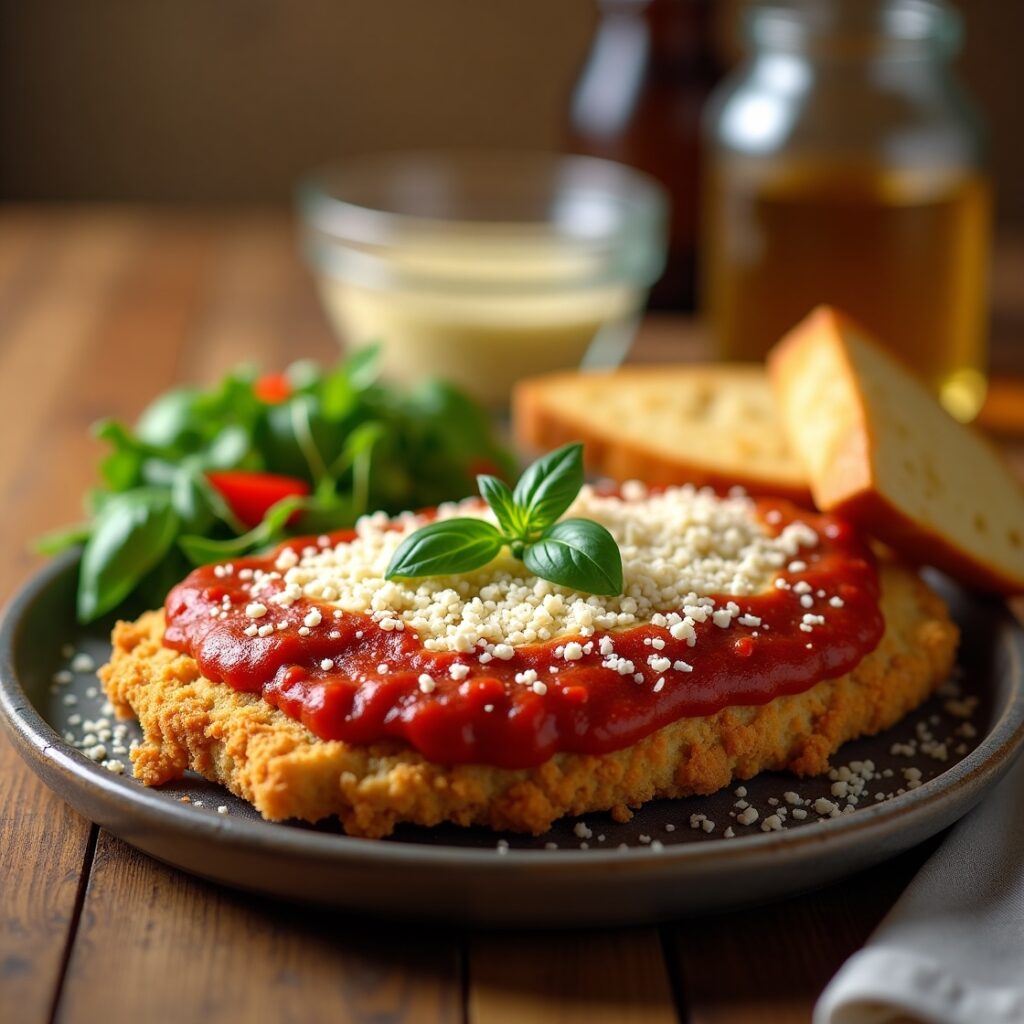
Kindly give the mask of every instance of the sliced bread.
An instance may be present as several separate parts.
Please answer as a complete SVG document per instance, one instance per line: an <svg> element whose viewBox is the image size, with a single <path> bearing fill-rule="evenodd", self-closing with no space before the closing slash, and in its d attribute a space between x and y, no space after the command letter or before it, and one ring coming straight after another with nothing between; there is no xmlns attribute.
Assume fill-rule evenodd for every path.
<svg viewBox="0 0 1024 1024"><path fill-rule="evenodd" d="M789 333L769 354L768 365L786 436L807 473L815 503L822 510L840 513L896 550L901 556L940 568L971 587L1007 594L1024 592L1024 490L992 446L973 430L954 420L919 380L854 322L829 307L820 307Z"/></svg>
<svg viewBox="0 0 1024 1024"><path fill-rule="evenodd" d="M693 483L723 491L738 484L753 494L776 494L807 505L811 499L805 473L784 439L770 386L761 365L686 365L630 367L605 373L557 373L525 379L517 385L513 400L514 429L518 443L529 449L544 450L575 440L583 441L589 470L616 480L637 478L653 484Z"/></svg>

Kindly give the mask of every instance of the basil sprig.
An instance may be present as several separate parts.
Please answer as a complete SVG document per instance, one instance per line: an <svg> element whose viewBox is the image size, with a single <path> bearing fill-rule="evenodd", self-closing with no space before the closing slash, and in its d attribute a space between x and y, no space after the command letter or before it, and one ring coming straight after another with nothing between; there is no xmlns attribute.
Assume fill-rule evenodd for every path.
<svg viewBox="0 0 1024 1024"><path fill-rule="evenodd" d="M386 572L387 579L443 576L469 572L487 565L506 545L533 575L573 590L598 595L618 595L624 591L621 556L615 540L606 528L586 518L558 519L572 503L583 484L582 444L576 443L559 448L530 465L513 489L495 476L477 476L480 493L494 513L498 526L479 518L457 517L435 521L410 534L397 549Z"/></svg>

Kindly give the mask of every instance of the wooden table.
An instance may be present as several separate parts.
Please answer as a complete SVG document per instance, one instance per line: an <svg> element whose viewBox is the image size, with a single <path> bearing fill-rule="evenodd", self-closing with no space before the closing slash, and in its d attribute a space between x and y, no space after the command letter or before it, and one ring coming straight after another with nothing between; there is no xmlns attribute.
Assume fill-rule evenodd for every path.
<svg viewBox="0 0 1024 1024"><path fill-rule="evenodd" d="M565 933L464 932L441 925L401 928L332 911L316 912L227 891L162 866L79 817L35 780L0 732L0 1022L7 1024L122 1022L411 1022L657 1024L679 1020L700 1024L807 1022L817 994L842 961L864 941L929 851L921 849L840 885L784 904L657 927ZM180 213L71 207L62 209L8 209L0 213L0 488L8 496L0 511L5 560L0 571L0 596L5 597L40 563L25 548L30 536L77 517L82 493L94 482L97 447L87 428L103 414L132 420L154 394L176 381L210 381L243 359L280 367L299 355L331 359L337 354L283 214ZM700 344L686 321L663 319L647 325L638 356L671 355ZM1020 327L1020 300L1004 312L1002 326ZM1010 263L1024 266L1018 246Z"/></svg>

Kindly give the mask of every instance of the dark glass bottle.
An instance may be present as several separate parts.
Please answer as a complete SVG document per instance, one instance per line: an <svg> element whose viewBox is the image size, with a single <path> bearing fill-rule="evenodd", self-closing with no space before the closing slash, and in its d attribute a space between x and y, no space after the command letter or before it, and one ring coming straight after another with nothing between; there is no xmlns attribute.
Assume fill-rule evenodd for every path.
<svg viewBox="0 0 1024 1024"><path fill-rule="evenodd" d="M694 303L694 264L697 229L698 153L701 107L720 73L712 46L712 0L599 0L600 18L593 45L573 92L567 143L571 151L612 159L644 170L663 183L672 199L668 264L664 275L652 291L651 305L658 308L691 309Z"/></svg>

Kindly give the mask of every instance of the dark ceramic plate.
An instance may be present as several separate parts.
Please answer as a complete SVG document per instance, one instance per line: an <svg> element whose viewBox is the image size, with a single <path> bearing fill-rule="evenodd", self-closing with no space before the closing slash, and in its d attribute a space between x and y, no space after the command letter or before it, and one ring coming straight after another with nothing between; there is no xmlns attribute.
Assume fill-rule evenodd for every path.
<svg viewBox="0 0 1024 1024"><path fill-rule="evenodd" d="M102 717L103 698L87 662L106 658L109 622L83 631L72 617L77 562L69 556L46 567L12 600L0 631L0 708L21 754L42 779L80 812L161 861L225 884L282 897L387 914L406 914L493 925L639 922L777 898L819 886L889 858L945 828L971 808L1009 767L1024 737L1024 633L1002 605L972 598L936 579L964 632L958 675L964 694L977 699L974 709L947 691L883 735L847 744L833 760L872 776L854 803L847 798L861 783L827 778L807 780L767 773L745 784L746 793L650 803L626 825L599 814L562 822L542 838L499 836L485 830L404 828L390 841L348 838L334 825L273 824L262 821L249 806L196 776L157 790L145 789L128 775L116 775L82 751L83 721ZM129 760L108 737L106 759ZM763 831L774 814L782 817L782 830ZM748 804L758 810L758 820L745 825ZM87 654L71 670L71 650ZM86 746L102 761L95 737Z"/></svg>

